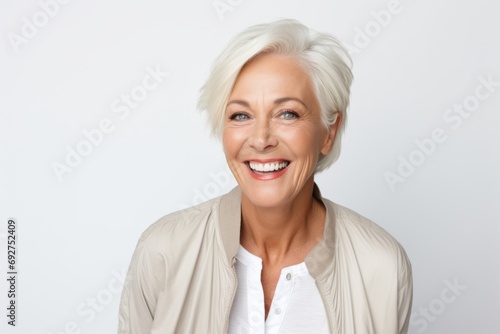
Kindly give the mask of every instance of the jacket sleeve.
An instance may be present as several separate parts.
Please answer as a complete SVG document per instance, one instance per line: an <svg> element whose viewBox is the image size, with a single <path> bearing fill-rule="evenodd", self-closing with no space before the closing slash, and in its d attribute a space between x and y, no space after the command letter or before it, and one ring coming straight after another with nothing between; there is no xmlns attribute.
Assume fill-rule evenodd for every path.
<svg viewBox="0 0 500 334"><path fill-rule="evenodd" d="M412 269L411 264L404 250L402 248L402 254L399 278L398 281L398 312L399 330L399 334L407 334L409 328L412 305L413 297L413 288Z"/></svg>
<svg viewBox="0 0 500 334"><path fill-rule="evenodd" d="M155 271L154 258L154 253L151 249L150 227L142 235L138 242L130 264L123 288L119 309L119 315L118 334L150 334L153 323L159 289L158 277Z"/></svg>

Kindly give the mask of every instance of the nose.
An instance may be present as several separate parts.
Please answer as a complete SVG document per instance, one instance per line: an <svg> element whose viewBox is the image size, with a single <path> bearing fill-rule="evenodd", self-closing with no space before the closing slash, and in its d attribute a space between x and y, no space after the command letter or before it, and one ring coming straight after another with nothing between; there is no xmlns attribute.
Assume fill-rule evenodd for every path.
<svg viewBox="0 0 500 334"><path fill-rule="evenodd" d="M276 146L278 143L277 137L274 133L272 125L270 120L262 118L258 120L253 124L253 128L249 140L249 145L256 150L262 152L270 149Z"/></svg>

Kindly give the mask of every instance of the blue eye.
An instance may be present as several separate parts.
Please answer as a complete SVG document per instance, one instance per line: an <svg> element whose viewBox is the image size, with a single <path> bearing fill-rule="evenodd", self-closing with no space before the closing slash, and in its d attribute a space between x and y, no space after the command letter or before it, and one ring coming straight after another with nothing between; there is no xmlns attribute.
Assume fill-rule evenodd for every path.
<svg viewBox="0 0 500 334"><path fill-rule="evenodd" d="M243 121L249 119L249 116L243 113L235 113L231 115L229 119L232 120L239 121Z"/></svg>
<svg viewBox="0 0 500 334"><path fill-rule="evenodd" d="M288 120L297 118L300 116L295 111L289 110L285 110L280 114L280 118L281 117Z"/></svg>

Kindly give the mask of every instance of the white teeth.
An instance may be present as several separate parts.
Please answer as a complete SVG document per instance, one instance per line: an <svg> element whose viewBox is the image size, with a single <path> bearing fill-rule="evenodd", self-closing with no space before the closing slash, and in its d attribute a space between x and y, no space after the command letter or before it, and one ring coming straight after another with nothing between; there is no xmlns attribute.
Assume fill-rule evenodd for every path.
<svg viewBox="0 0 500 334"><path fill-rule="evenodd" d="M267 172L280 170L286 167L289 163L287 162L283 162L265 163L265 164L250 162L249 165L251 169L260 172Z"/></svg>

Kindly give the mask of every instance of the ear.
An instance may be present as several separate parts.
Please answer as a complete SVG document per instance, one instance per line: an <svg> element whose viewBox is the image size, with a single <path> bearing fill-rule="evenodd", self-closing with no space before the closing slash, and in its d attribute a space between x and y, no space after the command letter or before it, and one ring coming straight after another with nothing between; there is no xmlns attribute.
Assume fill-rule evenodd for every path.
<svg viewBox="0 0 500 334"><path fill-rule="evenodd" d="M321 149L321 153L326 156L332 149L335 142L336 135L342 121L342 115L341 111L336 113L336 118L335 122L331 125L330 125L326 136Z"/></svg>

